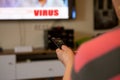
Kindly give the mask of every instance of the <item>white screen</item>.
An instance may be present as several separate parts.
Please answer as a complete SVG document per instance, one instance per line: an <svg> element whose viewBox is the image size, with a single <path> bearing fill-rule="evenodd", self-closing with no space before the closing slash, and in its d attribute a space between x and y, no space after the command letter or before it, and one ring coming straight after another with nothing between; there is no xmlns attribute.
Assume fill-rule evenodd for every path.
<svg viewBox="0 0 120 80"><path fill-rule="evenodd" d="M22 19L68 19L69 17L69 11L68 4L68 0L0 0L0 20L12 20L16 19L14 20L19 19L17 20Z"/></svg>

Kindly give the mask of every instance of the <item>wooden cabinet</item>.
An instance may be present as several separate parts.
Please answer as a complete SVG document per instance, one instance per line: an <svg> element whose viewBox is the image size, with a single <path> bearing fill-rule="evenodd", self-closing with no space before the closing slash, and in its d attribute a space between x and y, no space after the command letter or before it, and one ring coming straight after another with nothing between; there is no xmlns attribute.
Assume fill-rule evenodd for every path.
<svg viewBox="0 0 120 80"><path fill-rule="evenodd" d="M15 55L0 55L0 80L15 80Z"/></svg>

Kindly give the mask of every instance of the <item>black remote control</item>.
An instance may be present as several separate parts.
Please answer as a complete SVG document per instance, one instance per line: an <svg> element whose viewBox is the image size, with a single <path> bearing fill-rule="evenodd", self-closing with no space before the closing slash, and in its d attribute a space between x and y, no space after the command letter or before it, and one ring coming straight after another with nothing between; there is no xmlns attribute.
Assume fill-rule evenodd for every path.
<svg viewBox="0 0 120 80"><path fill-rule="evenodd" d="M64 45L64 43L62 39L60 38L58 38L52 37L51 40L56 46L56 47L61 49L62 45Z"/></svg>

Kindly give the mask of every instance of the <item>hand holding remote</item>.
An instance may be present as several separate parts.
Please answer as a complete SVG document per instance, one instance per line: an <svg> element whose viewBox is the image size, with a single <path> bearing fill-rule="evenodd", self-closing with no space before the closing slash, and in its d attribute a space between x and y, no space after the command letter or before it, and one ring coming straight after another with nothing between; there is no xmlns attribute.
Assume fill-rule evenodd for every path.
<svg viewBox="0 0 120 80"><path fill-rule="evenodd" d="M57 47L58 48L62 49L61 48L63 44L64 45L63 39L62 41L60 38L58 38L52 37L51 40Z"/></svg>

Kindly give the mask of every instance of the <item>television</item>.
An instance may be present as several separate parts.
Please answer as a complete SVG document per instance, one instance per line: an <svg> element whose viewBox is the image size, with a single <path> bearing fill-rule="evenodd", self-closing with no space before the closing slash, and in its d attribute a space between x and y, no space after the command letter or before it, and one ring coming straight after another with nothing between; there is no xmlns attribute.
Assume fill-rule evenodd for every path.
<svg viewBox="0 0 120 80"><path fill-rule="evenodd" d="M75 19L76 17L75 1L76 0L0 0L0 20L52 20L67 19L65 20L71 19Z"/></svg>

